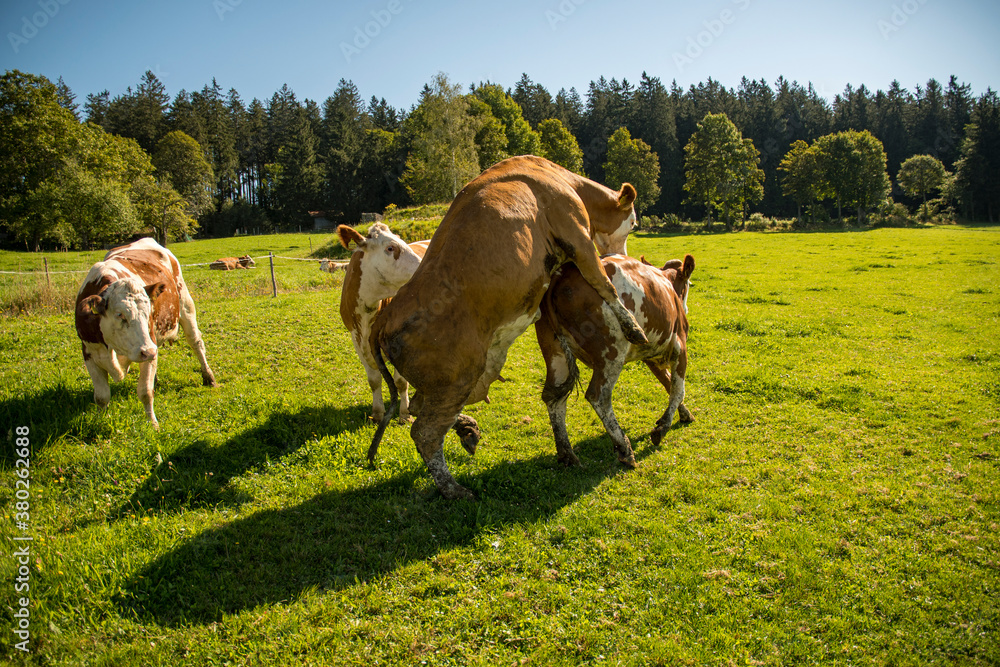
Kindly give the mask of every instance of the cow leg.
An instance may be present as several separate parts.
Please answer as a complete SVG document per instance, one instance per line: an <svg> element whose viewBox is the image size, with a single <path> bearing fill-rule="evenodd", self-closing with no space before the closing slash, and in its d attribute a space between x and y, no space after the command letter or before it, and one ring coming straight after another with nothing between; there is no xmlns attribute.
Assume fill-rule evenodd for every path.
<svg viewBox="0 0 1000 667"><path fill-rule="evenodd" d="M568 397L579 377L578 369L567 340L556 335L546 316L536 322L536 334L546 367L546 378L541 397L547 408L557 450L557 460L565 466L580 465L580 461L572 449L566 426L566 410Z"/></svg>
<svg viewBox="0 0 1000 667"><path fill-rule="evenodd" d="M370 419L376 422L380 422L384 415L385 411L382 393L382 378L380 372L375 368L370 367L362 357L362 361L366 374L368 383L372 393L372 409Z"/></svg>
<svg viewBox="0 0 1000 667"><path fill-rule="evenodd" d="M631 343L638 345L649 343L646 336L633 315L620 301L615 287L608 278L599 260L592 250L588 252L578 251L574 260L583 278L596 290L598 294L611 310L620 325L625 339Z"/></svg>
<svg viewBox="0 0 1000 667"><path fill-rule="evenodd" d="M199 361L204 386L213 387L219 387L213 373L207 362L205 348L200 331L197 325L194 305L189 294L185 290L181 297L181 312L179 316L180 323L186 340Z"/></svg>
<svg viewBox="0 0 1000 667"><path fill-rule="evenodd" d="M655 362L646 360L646 364L668 393L668 407L657 423L650 435L651 440L655 445L659 445L665 433L671 427L673 416L670 407L671 401L670 397L677 393L673 385L673 374ZM680 401L675 407L681 423L689 423L694 421L694 417L683 402L683 378L681 378L680 387Z"/></svg>
<svg viewBox="0 0 1000 667"><path fill-rule="evenodd" d="M91 359L85 359L85 366L92 380L94 388L94 402L102 408L106 408L110 401L110 385L108 372Z"/></svg>
<svg viewBox="0 0 1000 667"><path fill-rule="evenodd" d="M595 363L593 375L585 396L601 420L614 445L615 452L620 462L630 468L634 468L636 464L634 454L629 440L622 430L615 415L612 404L612 395L614 387L623 368L625 356L628 346L620 346L615 359L609 361L605 360L603 364Z"/></svg>
<svg viewBox="0 0 1000 667"><path fill-rule="evenodd" d="M429 471L437 487L444 497L451 499L474 499L474 494L456 482L449 471L443 452L443 442L445 434L456 425L463 400L441 400L431 395L425 395L421 410L411 427L411 436ZM463 395L471 394L471 386ZM478 428L475 433L478 441Z"/></svg>
<svg viewBox="0 0 1000 667"><path fill-rule="evenodd" d="M137 394L145 409L148 418L154 428L158 429L159 425L155 415L153 402L156 373L158 360L158 356L154 356L151 360L140 364L140 369L137 388Z"/></svg>
<svg viewBox="0 0 1000 667"><path fill-rule="evenodd" d="M394 372L394 378L400 403L399 406L399 423L407 423L410 421L409 402L408 390L409 384L398 372ZM377 421L381 421L380 417Z"/></svg>
<svg viewBox="0 0 1000 667"><path fill-rule="evenodd" d="M671 428L675 412L679 412L681 422L687 423L694 420L693 416L683 403L685 391L685 380L687 360L685 347L680 345L680 351L678 356L672 364L669 373L669 386L658 374L657 376L669 391L668 406L664 413L657 422L656 426L650 436L654 445L659 445L665 432ZM665 375L665 371L661 368L659 373Z"/></svg>

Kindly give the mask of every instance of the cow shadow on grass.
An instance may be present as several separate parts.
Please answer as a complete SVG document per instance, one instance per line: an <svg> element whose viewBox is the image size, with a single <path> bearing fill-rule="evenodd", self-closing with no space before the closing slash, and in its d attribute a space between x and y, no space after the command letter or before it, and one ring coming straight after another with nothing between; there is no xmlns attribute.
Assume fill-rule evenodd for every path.
<svg viewBox="0 0 1000 667"><path fill-rule="evenodd" d="M384 481L346 490L322 492L293 507L264 510L205 531L158 558L125 582L115 601L124 614L172 626L218 622L225 616L262 605L290 602L309 590L337 590L372 581L414 562L425 560L445 551L473 545L481 533L503 526L528 525L551 517L594 490L602 481L625 472L614 458L609 438L602 436L575 443L584 467L565 468L556 461L555 453L502 462L474 475L456 475L459 482L477 491L477 501L448 501L428 487L426 470L419 464ZM648 446L636 450L638 460L658 449Z"/></svg>
<svg viewBox="0 0 1000 667"><path fill-rule="evenodd" d="M178 512L200 507L239 506L253 497L234 488L231 481L251 471L265 468L306 447L304 455L309 456L309 448L327 446L316 444L320 439L362 429L366 425L369 406L359 404L352 406L312 406L296 411L274 412L264 423L241 432L222 444L213 444L205 439L196 440L155 464L146 478L132 494L111 516L112 520L150 512L163 513ZM360 461L364 451L352 452Z"/></svg>

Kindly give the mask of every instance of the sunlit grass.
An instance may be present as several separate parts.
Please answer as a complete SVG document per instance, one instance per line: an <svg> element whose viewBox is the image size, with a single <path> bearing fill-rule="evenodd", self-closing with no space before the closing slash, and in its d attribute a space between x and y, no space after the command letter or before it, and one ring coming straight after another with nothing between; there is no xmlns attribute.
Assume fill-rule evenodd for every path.
<svg viewBox="0 0 1000 667"><path fill-rule="evenodd" d="M658 449L645 436L664 409L665 392L643 366L628 366L616 388L615 408L641 464L624 472L581 390L571 396L567 426L584 468L559 466L540 392L545 372L531 332L517 341L489 405L470 406L485 436L474 458L450 436L444 447L456 479L480 495L476 502L450 502L439 497L403 425L390 426L374 468L364 458L374 427L367 420L371 394L338 313L340 279L305 261L275 265L284 287L271 299L267 263L247 272L186 271L219 389L202 388L196 360L183 343L162 351L156 399L161 431L150 429L135 393L136 373L114 387L107 412L96 409L69 313L43 310L0 320L0 417L6 433L19 424L31 426L32 655L21 656L9 631L0 634L0 654L18 664L567 664L997 664L1000 629L997 470L1000 453L1000 232L991 228L937 228L844 233L636 236L628 249L658 264L690 252L697 261L689 303L691 330L686 402L697 421L670 431ZM184 264L244 253L310 257L307 236L243 238L241 245L174 245ZM4 448L0 535L14 536L12 454ZM0 559L0 580L12 590L14 559ZM3 607L0 622L9 629L11 608Z"/></svg>

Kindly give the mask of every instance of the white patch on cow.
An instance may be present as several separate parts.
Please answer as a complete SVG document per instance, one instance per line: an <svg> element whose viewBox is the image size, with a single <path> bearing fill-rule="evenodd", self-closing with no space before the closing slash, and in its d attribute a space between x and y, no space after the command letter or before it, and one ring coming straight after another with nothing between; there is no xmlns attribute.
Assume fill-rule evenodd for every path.
<svg viewBox="0 0 1000 667"><path fill-rule="evenodd" d="M570 368L565 355L559 354L552 357L549 363L552 373L553 381L556 386L563 386L570 377Z"/></svg>
<svg viewBox="0 0 1000 667"><path fill-rule="evenodd" d="M366 253L362 259L362 277L358 300L367 307L376 306L381 299L391 298L410 279L420 263L421 259L406 242L391 232L385 225L375 224L369 231L363 248L354 251Z"/></svg>
<svg viewBox="0 0 1000 667"><path fill-rule="evenodd" d="M636 217L634 209L627 218L623 220L619 228L610 233L606 233L598 232L594 234L594 241L600 255L614 254L627 255L627 239L636 222Z"/></svg>
<svg viewBox="0 0 1000 667"><path fill-rule="evenodd" d="M117 355L135 363L147 361L157 353L157 346L150 336L150 322L152 307L142 282L135 275L128 275L112 283L102 292L102 297L107 303L105 312L101 315L100 326L105 342Z"/></svg>

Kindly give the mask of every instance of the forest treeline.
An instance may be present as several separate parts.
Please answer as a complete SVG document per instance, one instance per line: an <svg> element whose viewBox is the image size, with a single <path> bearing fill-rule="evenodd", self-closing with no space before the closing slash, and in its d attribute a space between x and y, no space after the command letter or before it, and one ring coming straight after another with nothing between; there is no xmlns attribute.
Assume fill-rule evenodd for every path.
<svg viewBox="0 0 1000 667"><path fill-rule="evenodd" d="M463 89L437 74L410 109L395 109L382 98L363 99L354 83L344 80L323 102L299 98L286 84L268 99L245 101L235 89L224 90L215 80L197 92L181 91L171 97L152 71L122 94L92 93L81 102L65 84L11 70L4 75L0 142L7 162L0 177L0 223L23 242L94 243L67 228L48 234L38 208L58 211L83 202L94 209L93 215L132 215L134 226L152 228L165 237L195 232L221 237L241 228L276 229L311 225L310 212L323 211L332 219L356 223L362 212L448 199L472 176L504 156L530 153L542 155L601 182L624 179L650 182L639 191L642 213L693 218L743 216L752 209L768 216L801 216L801 205L825 202L839 217L842 203L827 184L804 192L788 170L789 158L812 146L834 156L837 143L824 137L843 136L868 147L863 135L876 139L886 179L880 177L875 199L888 194L915 207L928 193L899 187L900 167L913 156L932 156L945 170L936 187L963 218L993 220L1000 210L1000 103L992 90L977 96L953 75L945 86L933 79L910 90L894 80L885 91L849 86L829 103L811 86L780 78L774 84L745 78L733 89L712 79L686 89L643 74L638 84L603 77L591 82L585 94L561 88L555 95L525 74L511 89L487 82ZM708 116L724 116L735 127L735 149L750 166L737 187L745 192L732 207L696 191L692 140ZM105 173L92 168L111 159L126 194L112 197ZM62 139L41 136L61 126ZM70 210L53 216L72 225ZM102 150L111 150L117 158L94 158ZM114 143L129 139L147 161L132 148ZM719 137L732 131L718 124Z"/></svg>

